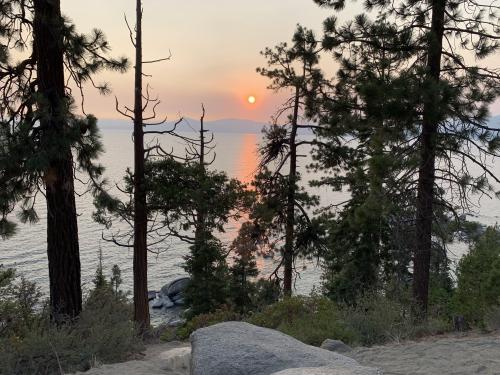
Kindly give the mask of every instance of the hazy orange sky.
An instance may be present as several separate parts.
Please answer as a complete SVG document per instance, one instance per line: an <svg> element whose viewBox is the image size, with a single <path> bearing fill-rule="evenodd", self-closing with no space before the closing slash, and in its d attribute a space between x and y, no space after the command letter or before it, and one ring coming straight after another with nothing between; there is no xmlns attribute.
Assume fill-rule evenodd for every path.
<svg viewBox="0 0 500 375"><path fill-rule="evenodd" d="M265 61L259 53L267 46L273 46L280 42L289 41L298 23L313 29L320 35L323 21L333 11L319 8L310 0L144 0L144 59L154 59L164 57L173 52L171 61L146 66L146 73L152 74L151 85L162 101L161 111L173 119L180 115L190 117L198 117L200 113L200 102L205 103L208 119L237 118L267 121L283 98L266 89L268 82L255 72L256 67L265 65ZM135 0L61 0L63 13L70 17L81 32L87 32L96 27L104 31L115 55L133 57L133 51L124 21L124 13L132 24L134 19ZM133 74L131 69L127 74L107 73L99 75L98 80L110 82L114 93L108 97L102 97L89 88L86 95L86 110L102 119L121 118L114 110L114 94L125 104L132 104ZM361 12L361 5L356 3L338 15L340 20L347 20ZM245 101L250 94L257 98L256 104L250 105ZM500 105L498 102L491 111L496 114L500 113ZM324 58L324 63L331 68L331 62Z"/></svg>

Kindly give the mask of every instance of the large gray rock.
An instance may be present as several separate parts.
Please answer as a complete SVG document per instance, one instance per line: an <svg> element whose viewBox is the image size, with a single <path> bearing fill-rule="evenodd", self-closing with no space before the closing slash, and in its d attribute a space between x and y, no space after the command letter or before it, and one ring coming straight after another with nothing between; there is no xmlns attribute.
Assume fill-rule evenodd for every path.
<svg viewBox="0 0 500 375"><path fill-rule="evenodd" d="M225 322L195 331L191 336L192 351L191 370L191 375L270 375L286 369L294 369L298 371L303 368L320 368L318 374L323 375L375 375L382 374L378 370L361 366L354 360L343 355L307 345L291 337L277 331L256 326L241 322ZM315 375L314 372L301 372L305 374Z"/></svg>
<svg viewBox="0 0 500 375"><path fill-rule="evenodd" d="M327 339L321 344L321 348L327 350L334 352L341 353L341 354L346 353L352 351L352 348L345 344L341 341L339 340Z"/></svg>

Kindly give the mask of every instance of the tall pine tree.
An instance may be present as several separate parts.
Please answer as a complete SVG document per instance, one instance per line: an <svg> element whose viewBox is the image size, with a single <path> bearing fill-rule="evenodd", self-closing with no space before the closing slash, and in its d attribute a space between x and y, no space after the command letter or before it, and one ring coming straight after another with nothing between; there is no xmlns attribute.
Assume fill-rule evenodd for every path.
<svg viewBox="0 0 500 375"><path fill-rule="evenodd" d="M419 151L418 177L415 181L417 189L416 216L415 220L416 238L413 259L413 287L415 299L424 315L427 311L432 250L436 213L443 206L458 217L458 210L469 212L471 194L477 193L491 195L493 190L487 179L500 180L493 174L485 156L495 158L499 156L499 141L498 130L488 126L488 107L500 93L500 75L495 68L488 67L485 58L495 53L499 47L499 7L494 4L480 3L474 0L391 1L383 0L368 0L365 4L368 10L378 10L381 16L398 24L398 32L412 31L415 36L415 43L408 47L414 48L417 54L413 61L420 88L418 98L419 117L415 123L419 126L419 135L416 145ZM345 5L345 0L313 0L320 5L340 9Z"/></svg>
<svg viewBox="0 0 500 375"><path fill-rule="evenodd" d="M268 48L262 53L267 59L268 67L256 70L262 75L269 78L272 82L269 88L278 91L289 91L292 95L277 112L272 125L266 132L262 149L261 172L254 181L260 199L254 211L254 217L264 236L275 237L271 242L282 244L282 259L279 266L274 272L277 277L279 268L283 268L283 291L286 297L292 295L294 264L298 256L307 254L318 239L318 227L308 218L307 207L316 204L316 198L308 196L299 186L300 176L298 169L299 148L312 143L299 137L299 131L315 129L316 125L305 124L300 121L309 117L304 108L313 107L315 95L323 83L323 78L317 66L319 61L318 46L315 36L312 31L299 26L293 37L293 43L290 47L284 42L273 49ZM283 237L281 231L285 232Z"/></svg>
<svg viewBox="0 0 500 375"><path fill-rule="evenodd" d="M412 32L398 33L396 26L381 21L371 24L365 17L361 16L348 26L337 28L335 20L330 20L327 24L328 33L323 43L326 50L333 51L339 66L335 82L321 100L320 118L321 128L317 133L319 141L315 150L315 169L326 173L313 185L328 186L338 191L346 191L349 195L345 201L324 210L324 215L330 229L328 250L324 253L325 267L324 280L327 294L333 298L345 302L354 303L357 297L367 292L379 290L390 280L397 279L401 282L406 278L410 258L404 254L411 251L411 233L408 221L412 214L413 191L407 177L415 171L415 157L408 147L416 130L414 122L417 117L413 93L415 83L409 62L414 52L406 47L412 44ZM406 241L398 240L404 232Z"/></svg>
<svg viewBox="0 0 500 375"><path fill-rule="evenodd" d="M53 318L57 320L78 315L82 307L78 234L74 184L74 168L86 172L95 188L103 169L94 160L102 150L94 116L79 118L72 113L72 100L65 75L81 90L86 82L93 82L91 76L104 68L122 70L126 68L126 59L116 60L106 56L109 47L101 31L95 30L88 36L77 33L74 26L61 15L60 1L48 0L18 1L0 1L0 36L2 40L0 75L1 84L0 161L0 181L2 188L0 195L0 234L4 237L11 235L14 225L6 218L20 202L20 221L38 221L38 216L34 208L37 197L44 195L47 205L47 250L49 265L50 295ZM15 49L22 58L17 60L9 53ZM103 92L110 91L106 85L96 86Z"/></svg>

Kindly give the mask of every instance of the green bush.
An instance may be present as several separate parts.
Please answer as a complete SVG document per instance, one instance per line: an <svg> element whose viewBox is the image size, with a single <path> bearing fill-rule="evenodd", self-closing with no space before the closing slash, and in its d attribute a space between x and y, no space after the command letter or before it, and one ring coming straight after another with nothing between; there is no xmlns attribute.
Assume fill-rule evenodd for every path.
<svg viewBox="0 0 500 375"><path fill-rule="evenodd" d="M182 327L163 327L160 339L163 341L184 340L188 339L192 332L198 329L226 321L241 321L253 313L249 311L243 312L240 305L234 303L233 300L231 304L225 305L213 312L209 313L200 314L193 316L189 310L187 314L188 320ZM251 301L249 305L257 311L260 311L271 304L277 302L280 294L280 290L276 283L268 280L261 279L251 283L252 292L249 297Z"/></svg>
<svg viewBox="0 0 500 375"><path fill-rule="evenodd" d="M468 324L475 326L484 327L484 319L487 312L496 306L500 306L500 231L496 228L489 227L470 250L468 254L464 255L460 261L457 271L458 276L457 281L457 288L452 303L453 309L455 314L464 316Z"/></svg>
<svg viewBox="0 0 500 375"><path fill-rule="evenodd" d="M430 316L427 321L417 323L412 314L412 307L411 301L394 301L382 295L371 294L360 298L355 306L345 306L341 309L343 318L347 326L354 334L355 339L354 344L369 346L377 344L383 344L388 342L405 340L432 334L439 334L451 330L451 325L447 319L441 319L438 315Z"/></svg>
<svg viewBox="0 0 500 375"><path fill-rule="evenodd" d="M349 345L371 345L403 340L435 334L441 334L452 329L450 321L447 317L442 318L438 315L431 316L426 322L416 324L411 312L411 304L407 302L396 302L384 296L372 294L359 299L355 306L339 305L325 297L314 295L308 297L302 296L290 297L265 307L260 311L246 317L228 307L218 310L213 313L198 315L187 322L183 327L168 329L162 334L162 339L168 341L179 339L184 341L197 329L227 321L237 321L244 320L255 325L280 331L297 339L307 344L319 346L326 338L341 340Z"/></svg>
<svg viewBox="0 0 500 375"><path fill-rule="evenodd" d="M6 337L20 337L36 328L46 317L40 309L42 306L42 295L38 287L33 283L21 277L18 282L14 270L10 269L5 269L0 266L0 339Z"/></svg>
<svg viewBox="0 0 500 375"><path fill-rule="evenodd" d="M398 340L406 338L408 320L405 315L406 311L399 304L381 296L373 295L368 295L358 300L357 304L354 307L348 306L343 307L342 312L346 324L355 334L355 343L368 346L387 342L393 340Z"/></svg>
<svg viewBox="0 0 500 375"><path fill-rule="evenodd" d="M191 319L183 326L177 329L175 333L170 332L166 332L162 337L163 340L168 341L175 339L185 340L188 339L192 332L196 331L198 329L210 326L219 323L227 321L241 321L244 316L225 306L223 308L219 309L212 313L200 314Z"/></svg>
<svg viewBox="0 0 500 375"><path fill-rule="evenodd" d="M1 296L0 305L3 329L0 333L0 374L56 374L88 369L99 363L116 362L126 360L133 353L142 349L142 344L138 338L131 316L131 306L123 294L114 292L109 284L92 291L86 300L83 311L77 320L57 326L53 325L44 310L40 310L39 292L35 285L22 280L16 283L11 276L8 281L0 289ZM7 305L9 311L21 312L18 317L5 319L4 311Z"/></svg>
<svg viewBox="0 0 500 375"><path fill-rule="evenodd" d="M294 297L288 298L269 306L259 313L255 314L247 320L253 324L264 327L278 330L310 345L320 345L326 338L333 338L341 340L345 342L352 342L353 338L353 332L349 330L343 321L339 310L335 303L325 297L313 296L311 297Z"/></svg>
<svg viewBox="0 0 500 375"><path fill-rule="evenodd" d="M496 331L500 330L500 306L497 305L489 309L486 313L484 319L484 324L486 329L490 331Z"/></svg>

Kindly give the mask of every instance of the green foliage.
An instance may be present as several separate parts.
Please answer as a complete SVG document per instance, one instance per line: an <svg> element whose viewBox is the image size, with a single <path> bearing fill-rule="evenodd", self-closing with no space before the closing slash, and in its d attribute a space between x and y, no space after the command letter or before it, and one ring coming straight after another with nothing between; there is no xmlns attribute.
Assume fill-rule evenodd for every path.
<svg viewBox="0 0 500 375"><path fill-rule="evenodd" d="M330 210L325 210L323 219L327 222L329 239L327 249L323 255L325 259L323 280L325 292L337 301L353 302L362 294L381 287L390 280L405 282L409 275L407 268L410 262L411 244L411 231L408 224L413 216L411 202L415 199L409 187L411 182L402 176L414 167L414 155L404 150L403 146L407 138L412 136L416 116L414 98L411 94L415 80L405 68L405 59L410 58L412 54L411 50L392 49L391 46L403 45L411 35L397 32L397 26L382 21L363 25L366 29L366 44L349 39L349 33L355 34L362 25L362 20L357 20L353 24L340 29L333 28L325 36L325 42L333 52L340 66L337 75L337 82L332 88L336 100L326 100L322 103L323 111L321 122L325 124L317 132L319 144L315 151L313 168L326 173L324 177L314 182L314 186L327 186L336 191L349 191L349 197L343 204ZM339 43L349 46L349 53L344 53ZM346 143L344 137L353 138L356 142ZM380 47L387 48L382 54Z"/></svg>
<svg viewBox="0 0 500 375"><path fill-rule="evenodd" d="M492 331L500 331L500 305L496 305L491 307L486 311L486 313L484 319L484 326L487 330Z"/></svg>
<svg viewBox="0 0 500 375"><path fill-rule="evenodd" d="M282 246L285 236L287 197L287 186L289 186L289 179L279 173L275 173L264 167L255 178L252 184L255 189L256 197L251 210L251 218L254 223L255 235L260 247L270 252L278 252L283 251ZM296 184L294 198L296 207L294 219L295 223L293 240L294 258L311 258L318 255L323 244L322 239L324 229L319 221L310 218L304 213L319 204L319 197L308 194L303 187L299 186L300 178L298 174L295 180Z"/></svg>
<svg viewBox="0 0 500 375"><path fill-rule="evenodd" d="M257 72L271 81L268 88L278 91L288 91L291 95L272 119L272 125L264 130L265 138L260 148L261 157L260 170L254 181L254 185L258 197L252 211L252 217L260 234L260 242L267 244L268 251L279 250L283 260L272 276L280 281L279 271L283 267L283 286L285 295L292 295L293 266L296 259L302 257L311 257L318 254L318 250L321 246L322 229L318 222L309 218L308 209L318 203L318 198L308 194L300 184L300 176L297 166L298 153L303 146L311 143L299 138L299 129L315 127L302 124L314 116L316 94L321 91L324 79L318 65L320 56L317 38L311 30L298 25L290 45L282 42L273 48L266 48L261 54L267 59L267 67L258 68Z"/></svg>
<svg viewBox="0 0 500 375"><path fill-rule="evenodd" d="M105 277L103 272L102 259L102 250L103 249L99 248L99 261L98 266L96 270L95 276L93 280L94 286L96 289L100 289L108 286L107 281Z"/></svg>
<svg viewBox="0 0 500 375"><path fill-rule="evenodd" d="M296 297L286 298L281 301L266 308L261 312L255 314L247 320L256 325L277 330L294 337L305 343L318 346L327 338L333 338L348 342L353 342L353 332L349 330L342 318L341 312L336 304L328 299L316 296L311 297Z"/></svg>
<svg viewBox="0 0 500 375"><path fill-rule="evenodd" d="M234 253L233 260L233 264L230 268L229 293L229 297L234 308L241 313L247 312L254 308L252 298L256 292L256 287L252 281L258 276L258 271L255 256L257 249L257 244L255 243L254 228L252 224L248 223L244 223L240 229L238 235L231 245L231 249Z"/></svg>
<svg viewBox="0 0 500 375"><path fill-rule="evenodd" d="M366 12L341 25L334 15L325 20L322 47L333 55L340 67L328 93L322 99L320 124L326 124L319 132L320 137L316 166L329 174L321 182L337 190L349 190L352 199L343 207L336 207L330 229L331 239L325 263L325 286L329 295L335 298L353 301L367 289L375 287L382 291L385 283L396 280L404 288L408 282L411 252L416 248L415 291L422 304L427 305L428 274L440 274L431 283L442 285L435 290L450 292L448 264L443 246L451 232L444 233L439 229L449 217L459 218L459 214L471 210L471 195L493 195L494 191L489 179L498 180L486 158L498 158L500 132L488 124L488 108L500 94L500 73L483 59L499 50L499 13L489 11L491 5L470 1L434 1L423 7L422 2L410 0L394 2L383 0L370 0L365 3ZM320 6L341 9L347 2L343 0L313 0ZM428 254L432 254L432 269L428 269ZM346 139L353 145L349 150L344 147ZM395 244L393 239L403 238L403 242Z"/></svg>
<svg viewBox="0 0 500 375"><path fill-rule="evenodd" d="M23 277L17 280L14 270L10 269L5 269L0 265L0 337L15 337L24 335L37 327L43 318L42 314L37 314L37 310L40 309L42 294L37 286Z"/></svg>
<svg viewBox="0 0 500 375"><path fill-rule="evenodd" d="M459 263L457 271L457 288L453 300L453 307L456 313L464 316L469 324L483 326L485 314L491 309L500 306L500 232L497 227L490 227L486 231L470 249L469 253L463 256Z"/></svg>
<svg viewBox="0 0 500 375"><path fill-rule="evenodd" d="M225 172L212 171L206 170L196 163L182 163L170 158L147 162L146 174L148 198L149 216L157 212L163 215L163 220L167 223L178 233L196 228L197 221L188 219L201 211L205 217L204 225L206 230L216 230L220 232L224 231L223 227L230 219L239 217L239 209L243 208L249 198L250 192L245 191L244 186L238 180L229 178Z"/></svg>
<svg viewBox="0 0 500 375"><path fill-rule="evenodd" d="M121 271L117 264L112 267L112 276L110 280L110 285L112 289L113 289L115 293L118 293L119 288L122 283Z"/></svg>
<svg viewBox="0 0 500 375"><path fill-rule="evenodd" d="M187 303L193 316L198 314L212 312L227 302L228 296L228 268L226 262L226 252L221 242L214 236L213 231L224 232L224 226L231 219L239 218L240 210L245 207L251 196L240 182L234 179L229 179L225 173L208 170L196 163L181 163L169 158L147 163L148 216L159 212L162 221L167 227L171 236L175 236L191 244L190 253L186 258L185 269L190 275L191 280L185 293ZM188 232L194 230L194 236Z"/></svg>
<svg viewBox="0 0 500 375"><path fill-rule="evenodd" d="M261 278L256 281L253 286L254 290L254 294L252 297L252 304L256 311L260 311L266 307L279 301L282 296L282 292L279 283L275 280L269 279L265 279Z"/></svg>
<svg viewBox="0 0 500 375"><path fill-rule="evenodd" d="M61 107L56 119L53 111L47 110L47 99L40 93L41 89L37 84L37 63L33 49L35 12L31 1L9 0L0 0L0 42L2 46L0 56L2 63L0 70L0 82L2 117L0 124L0 184L2 188L0 192L0 237L5 238L13 234L16 226L7 218L18 205L20 222L36 222L39 218L35 209L35 199L40 196L40 188L50 176L50 166L70 149L73 153L75 168L88 176L90 189L94 191L100 187L103 167L95 161L102 151L102 147L96 118L90 114L82 117L75 114L73 90L68 87L66 91L66 97L57 104ZM68 84L83 96L83 86L88 83L93 84L101 93L109 93L109 86L94 81L93 75L104 70L113 70L124 71L129 64L125 58L115 59L109 56L110 47L101 30L95 30L89 35L78 33L73 23L64 17L58 20L52 20L54 28L61 33L60 38L63 44L64 63L67 70ZM46 126L51 120L62 124L63 130Z"/></svg>
<svg viewBox="0 0 500 375"><path fill-rule="evenodd" d="M205 313L197 315L187 322L184 326L180 328L176 331L175 338L179 339L184 340L188 339L192 332L196 331L198 329L206 327L217 324L222 322L231 321L238 321L242 320L243 316L231 309L226 306L222 306L222 307L210 313ZM167 338L171 338L171 336Z"/></svg>
<svg viewBox="0 0 500 375"><path fill-rule="evenodd" d="M269 328L278 330L308 344L319 345L326 339L339 339L351 345L361 345L368 346L446 332L451 330L450 321L438 316L434 316L424 323L415 323L410 312L412 304L393 301L383 296L372 294L367 294L354 306L338 304L324 297L315 296L309 297L297 297L287 298L268 307L247 319L250 323Z"/></svg>
<svg viewBox="0 0 500 375"><path fill-rule="evenodd" d="M225 256L221 242L213 237L209 234L205 233L203 238L198 239L190 248L190 253L186 258L185 269L190 275L190 281L185 292L185 299L186 303L190 308L190 315L195 316L204 313L212 312L227 302L228 296L228 269Z"/></svg>
<svg viewBox="0 0 500 375"><path fill-rule="evenodd" d="M77 319L58 326L54 325L42 307L40 299L41 295L35 285L24 280L16 281L14 274L11 270L0 269L0 374L59 374L63 372L84 371L100 363L116 362L125 360L132 354L142 349L142 344L138 338L132 318L132 308L123 294L114 292L107 283L91 291L84 305L83 311Z"/></svg>
<svg viewBox="0 0 500 375"><path fill-rule="evenodd" d="M194 236L188 233L195 229L197 223L196 218L198 211L203 212L206 217L204 228L210 231L215 230L220 232L224 231L224 226L231 218L238 219L241 210L250 203L252 193L244 190L244 185L235 179L230 179L225 172L211 171L206 171L195 162L183 163L169 157L147 160L145 173L147 201L147 212L149 220L154 218L167 227L161 232L160 237L168 237L173 236L190 243L194 243ZM122 202L102 190L96 197L94 202L97 210L94 214L94 219L110 228L114 220L124 217L131 221L133 210L133 200ZM127 170L124 180L123 190L128 196L133 197L133 178L131 170Z"/></svg>
<svg viewBox="0 0 500 375"><path fill-rule="evenodd" d="M229 295L230 306L235 310L245 315L255 311L259 311L269 305L278 301L281 295L281 289L278 280L266 279L257 279L259 272L257 266L255 255L258 251L258 236L254 224L248 222L243 224L236 239L232 243L231 248L234 252L233 263L230 268Z"/></svg>
<svg viewBox="0 0 500 375"><path fill-rule="evenodd" d="M375 294L368 294L358 300L356 305L352 306L345 306L343 310L343 315L346 320L346 324L355 334L355 342L362 345L369 346L376 344L382 344L394 340L407 339L411 337L410 332L413 323L410 312L410 305L404 306L400 303L396 302Z"/></svg>

